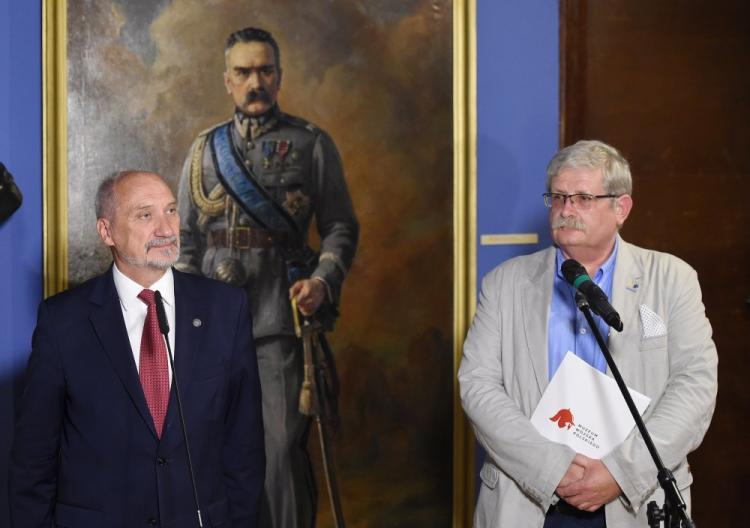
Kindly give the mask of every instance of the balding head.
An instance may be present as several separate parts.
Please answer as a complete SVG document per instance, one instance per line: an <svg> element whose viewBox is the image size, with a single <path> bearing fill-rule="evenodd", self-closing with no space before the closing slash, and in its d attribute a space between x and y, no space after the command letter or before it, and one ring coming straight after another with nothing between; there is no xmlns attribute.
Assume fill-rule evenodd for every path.
<svg viewBox="0 0 750 528"><path fill-rule="evenodd" d="M160 180L167 185L160 176L149 171L141 170L125 170L115 172L106 177L99 185L97 191L95 199L95 211L97 219L105 218L111 221L114 218L116 206L116 186L127 179L140 175L147 177L152 177Z"/></svg>
<svg viewBox="0 0 750 528"><path fill-rule="evenodd" d="M146 288L160 277L179 257L179 217L175 198L170 188L160 176L152 172L137 170L128 170L112 174L100 184L96 198L97 229L101 239L111 250L118 269Z"/></svg>

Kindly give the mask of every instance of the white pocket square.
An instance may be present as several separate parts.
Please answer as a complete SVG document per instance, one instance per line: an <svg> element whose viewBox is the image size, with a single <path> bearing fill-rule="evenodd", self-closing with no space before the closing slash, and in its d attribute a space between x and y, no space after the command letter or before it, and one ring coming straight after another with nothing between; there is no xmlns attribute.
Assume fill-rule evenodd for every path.
<svg viewBox="0 0 750 528"><path fill-rule="evenodd" d="M655 312L645 305L640 305L639 309L640 311L641 324L642 328L642 338L652 338L667 335L667 328L663 320Z"/></svg>

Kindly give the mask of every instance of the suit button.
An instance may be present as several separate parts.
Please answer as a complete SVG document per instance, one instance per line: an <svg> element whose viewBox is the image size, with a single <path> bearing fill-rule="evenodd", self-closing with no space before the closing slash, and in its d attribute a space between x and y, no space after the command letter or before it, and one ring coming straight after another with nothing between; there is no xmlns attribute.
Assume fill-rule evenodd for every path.
<svg viewBox="0 0 750 528"><path fill-rule="evenodd" d="M149 517L147 520L147 524L150 526L156 526L158 523L157 519L153 517Z"/></svg>
<svg viewBox="0 0 750 528"><path fill-rule="evenodd" d="M167 460L161 457L160 456L157 460L158 465L163 466L167 464Z"/></svg>

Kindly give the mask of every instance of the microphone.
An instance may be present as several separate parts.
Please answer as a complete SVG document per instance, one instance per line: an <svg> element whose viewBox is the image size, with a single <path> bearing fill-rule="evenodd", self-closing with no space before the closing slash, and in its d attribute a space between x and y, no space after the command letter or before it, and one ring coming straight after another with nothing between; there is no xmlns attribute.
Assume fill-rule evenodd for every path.
<svg viewBox="0 0 750 528"><path fill-rule="evenodd" d="M157 317L160 331L163 335L165 340L172 374L172 381L174 385L180 421L186 450L189 473L193 490L194 500L197 512L198 524L200 528L203 528L201 513L198 496L197 488L188 439L187 432L182 403L178 382L174 367L174 360L168 336L169 330L169 326L161 294L157 289L154 296Z"/></svg>
<svg viewBox="0 0 750 528"><path fill-rule="evenodd" d="M169 326L161 294L157 289L154 296L155 298L156 311L160 332L167 338L169 331ZM169 343L167 339L167 344Z"/></svg>
<svg viewBox="0 0 750 528"><path fill-rule="evenodd" d="M619 332L623 330L623 325L618 314L610 304L605 293L594 283L588 275L585 268L577 261L573 259L569 259L562 263L561 269L562 273L566 280L583 293L589 301L592 311L598 315L610 326Z"/></svg>

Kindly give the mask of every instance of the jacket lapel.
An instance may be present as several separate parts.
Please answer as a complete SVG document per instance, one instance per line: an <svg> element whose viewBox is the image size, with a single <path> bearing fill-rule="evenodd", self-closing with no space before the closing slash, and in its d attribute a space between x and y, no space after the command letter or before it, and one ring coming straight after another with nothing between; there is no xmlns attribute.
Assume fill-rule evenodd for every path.
<svg viewBox="0 0 750 528"><path fill-rule="evenodd" d="M187 283L191 278L185 274L173 269L174 281L175 305L175 342L174 359L177 383L184 403L194 376L194 367L198 351L202 349L205 332L203 325L207 320L202 302L196 292L189 287ZM179 422L179 412L175 389L175 383L173 383L165 423L165 437L167 430L175 431L173 439L182 439L181 426Z"/></svg>
<svg viewBox="0 0 750 528"><path fill-rule="evenodd" d="M521 294L520 302L522 306L523 325L528 346L528 352L539 390L539 395L543 393L548 384L548 331L549 309L551 302L553 280L554 278L553 271L555 263L555 248L551 247L539 255L536 265L529 266L529 273L524 279L526 283L518 290Z"/></svg>
<svg viewBox="0 0 750 528"><path fill-rule="evenodd" d="M611 329L608 344L613 357L616 358L617 354L627 348L627 344L637 343L640 338L640 327L639 304L643 287L644 272L641 265L636 259L630 245L620 238L616 265L614 273L611 304L616 311L620 314L624 328L622 334Z"/></svg>
<svg viewBox="0 0 750 528"><path fill-rule="evenodd" d="M156 438L156 433L152 418L147 406L135 363L124 321L118 295L114 283L111 266L109 271L100 276L89 299L97 307L90 313L90 319L104 351L121 381L124 387L145 423Z"/></svg>

